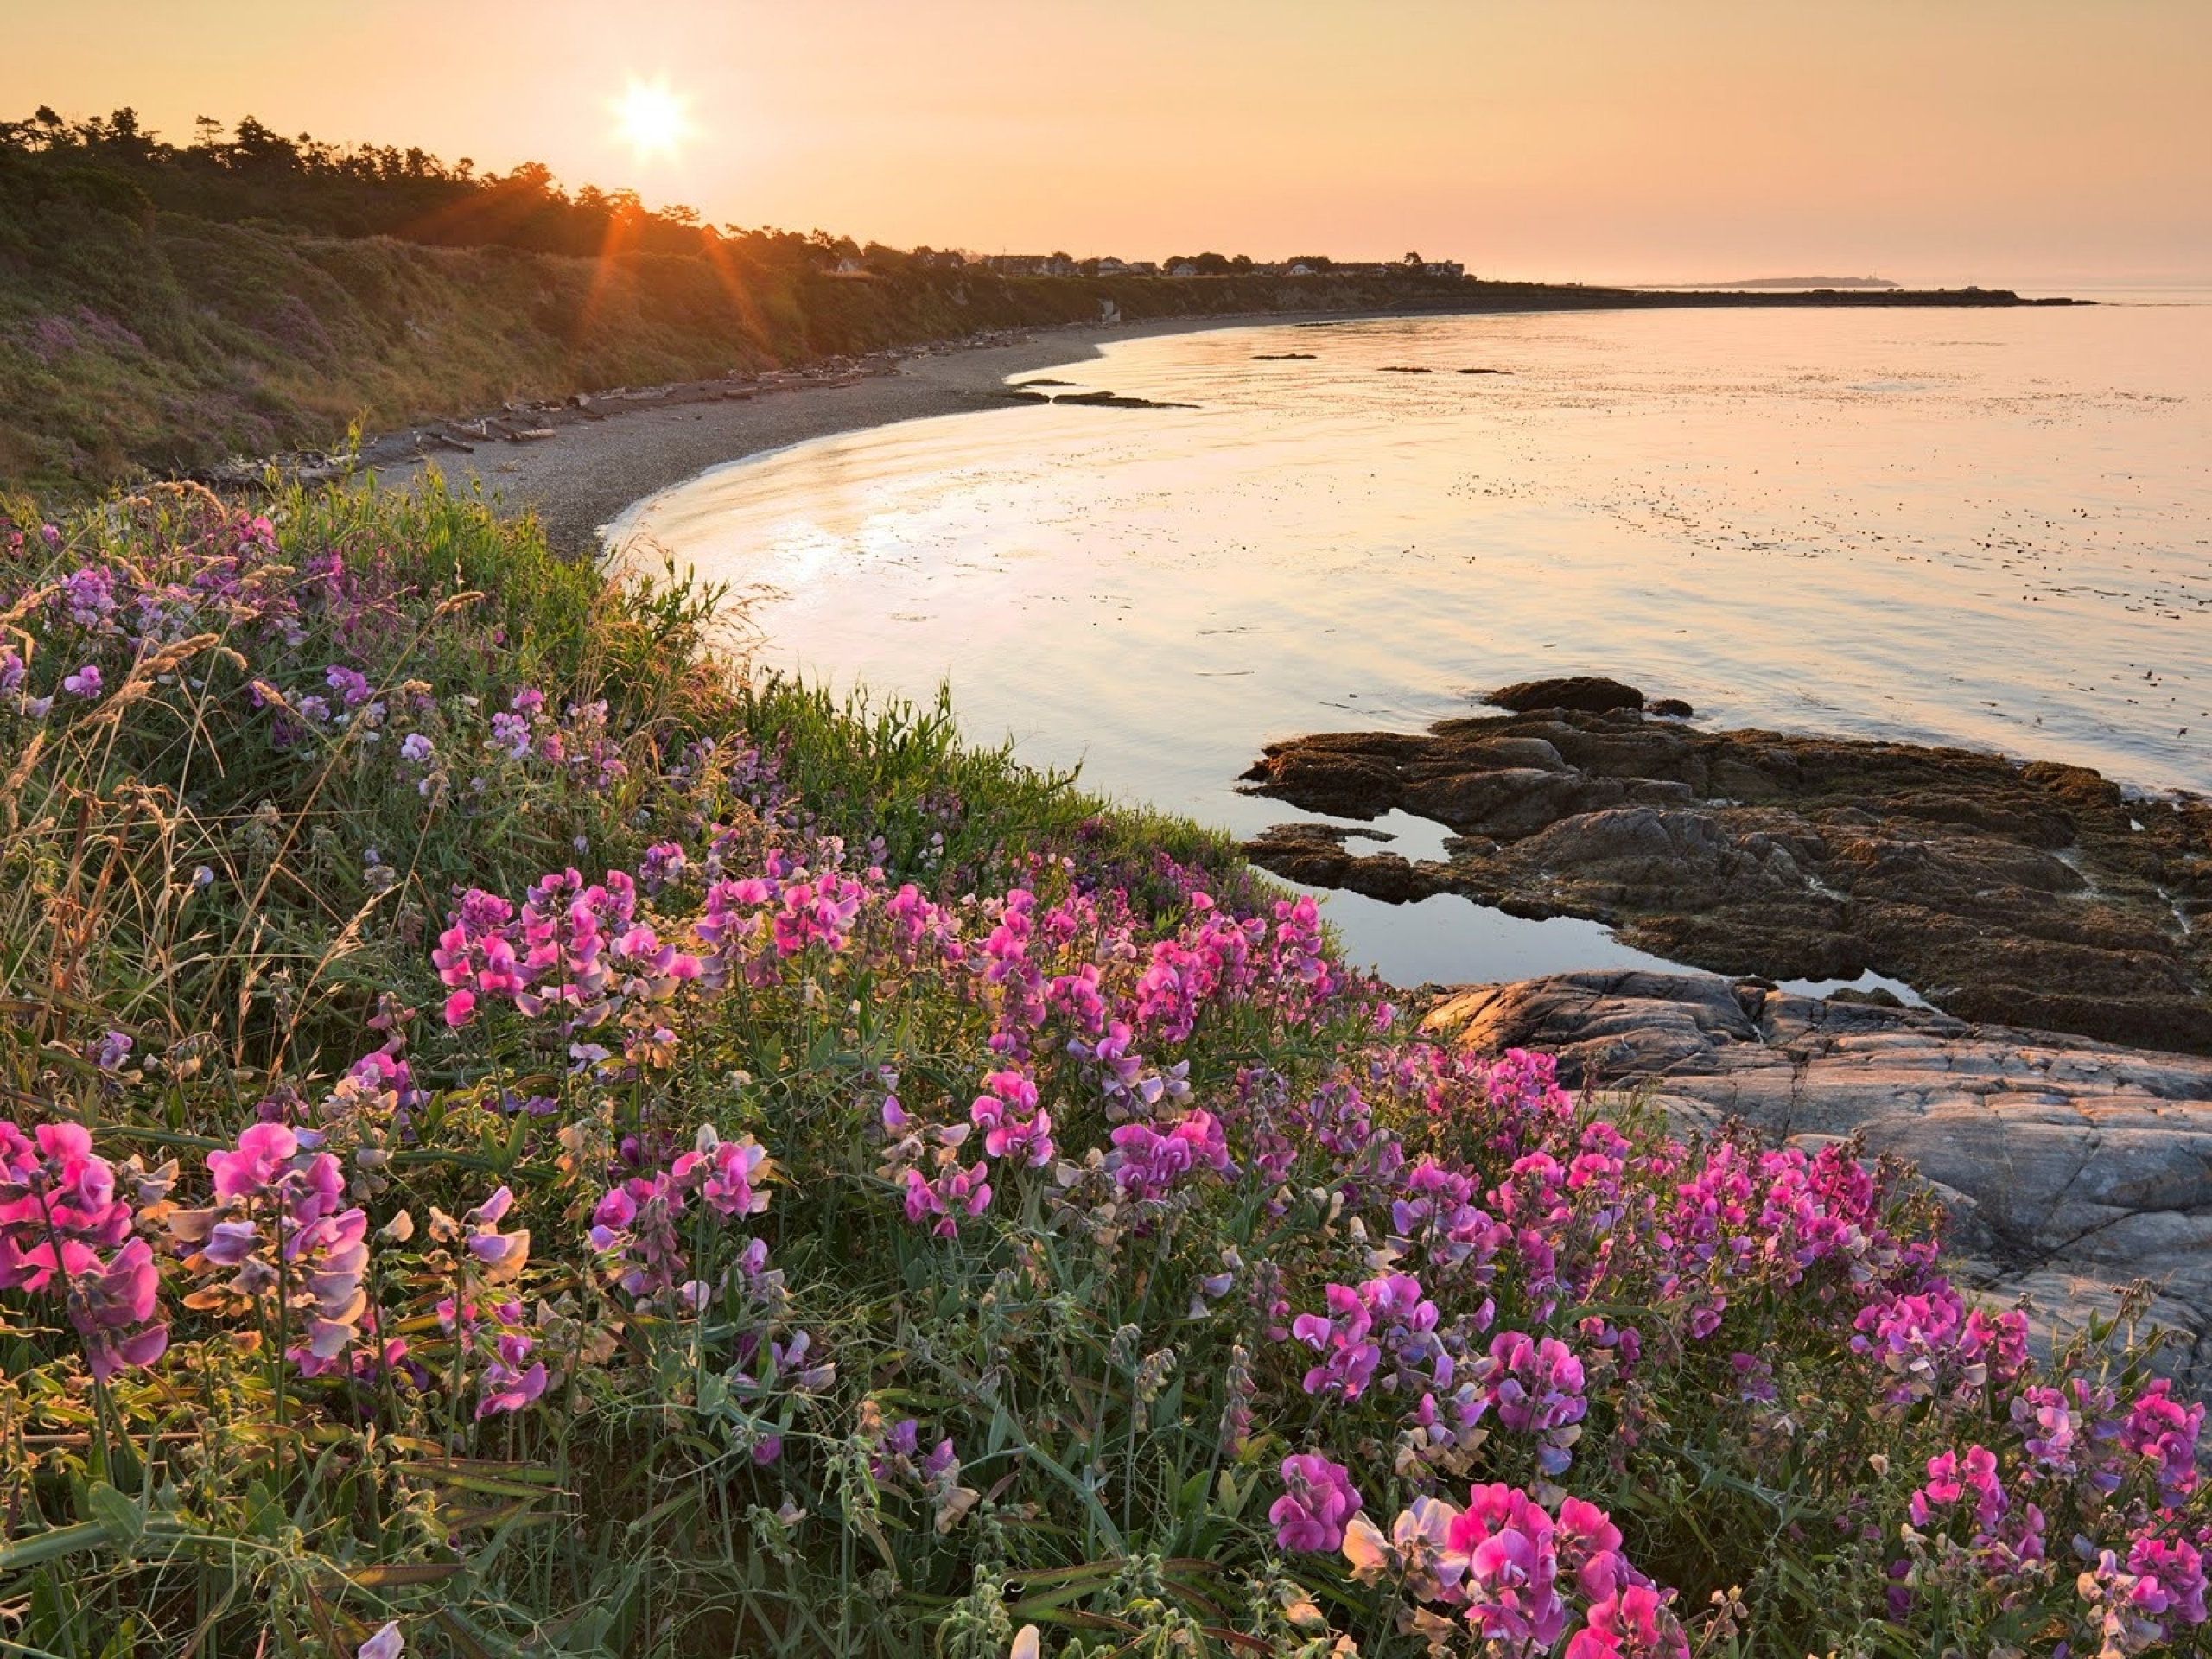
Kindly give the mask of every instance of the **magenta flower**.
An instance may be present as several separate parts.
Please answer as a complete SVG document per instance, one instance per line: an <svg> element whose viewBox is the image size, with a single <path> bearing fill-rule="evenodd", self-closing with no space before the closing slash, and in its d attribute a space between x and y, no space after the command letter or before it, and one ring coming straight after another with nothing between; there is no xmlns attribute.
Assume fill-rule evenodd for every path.
<svg viewBox="0 0 2212 1659"><path fill-rule="evenodd" d="M2178 1506L2197 1486L2196 1444L2206 1410L2202 1402L2185 1407L2172 1397L2170 1380L2161 1377L2151 1382L2132 1405L2120 1433L2120 1446L2130 1454L2146 1459L2156 1474L2161 1503L2170 1508Z"/></svg>
<svg viewBox="0 0 2212 1659"><path fill-rule="evenodd" d="M702 1200L723 1217L731 1217L762 1212L769 1207L769 1193L754 1186L753 1180L769 1166L768 1153L747 1134L730 1141L719 1141L711 1129L702 1130L700 1149L682 1154L671 1166L671 1176L680 1186L699 1185Z"/></svg>
<svg viewBox="0 0 2212 1659"><path fill-rule="evenodd" d="M1351 1484L1348 1469L1319 1454L1295 1454L1284 1459L1280 1471L1287 1491L1269 1510L1268 1519L1276 1527L1278 1548L1287 1552L1333 1553L1343 1546L1348 1519L1364 1506L1363 1498Z"/></svg>
<svg viewBox="0 0 2212 1659"><path fill-rule="evenodd" d="M908 1168L905 1173L906 1191L905 1209L908 1220L916 1224L934 1217L933 1234L946 1238L956 1236L960 1216L979 1217L989 1205L994 1192L987 1179L987 1166L980 1160L970 1168L962 1169L956 1164L948 1164L934 1182L924 1177L918 1169Z"/></svg>
<svg viewBox="0 0 2212 1659"><path fill-rule="evenodd" d="M1302 1382L1307 1395L1331 1395L1349 1402L1360 1397L1382 1361L1381 1348L1367 1338L1373 1327L1372 1314L1356 1290L1345 1285L1330 1284L1325 1292L1329 1315L1302 1314L1292 1322L1291 1335L1323 1355L1322 1363L1306 1370Z"/></svg>
<svg viewBox="0 0 2212 1659"><path fill-rule="evenodd" d="M985 1093L976 1097L970 1108L970 1121L984 1133L984 1149L991 1158L1009 1158L1039 1169L1051 1161L1054 1152L1051 1116L1038 1106L1039 1094L1033 1081L1019 1071L1001 1070L988 1073L983 1079Z"/></svg>
<svg viewBox="0 0 2212 1659"><path fill-rule="evenodd" d="M1566 1344L1548 1336L1536 1341L1518 1332L1505 1332L1493 1339L1490 1356L1497 1367L1489 1388L1500 1422L1507 1428L1538 1437L1537 1464L1546 1474L1555 1478L1567 1469L1588 1404L1583 1395L1585 1374L1582 1365Z"/></svg>
<svg viewBox="0 0 2212 1659"><path fill-rule="evenodd" d="M99 697L102 689L102 674L97 664L87 664L63 677L62 689L75 696L88 700Z"/></svg>

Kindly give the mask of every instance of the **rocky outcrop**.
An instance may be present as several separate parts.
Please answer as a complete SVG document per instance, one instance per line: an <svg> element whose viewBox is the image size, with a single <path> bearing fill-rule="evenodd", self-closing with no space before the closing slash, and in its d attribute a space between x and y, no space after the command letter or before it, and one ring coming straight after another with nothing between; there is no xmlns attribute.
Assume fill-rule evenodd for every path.
<svg viewBox="0 0 2212 1659"><path fill-rule="evenodd" d="M1962 1274L2005 1300L2025 1295L2043 1337L2113 1307L2127 1283L2146 1278L2159 1288L2151 1317L2182 1335L2167 1363L2200 1392L2212 1382L2212 1058L2094 1043L2004 1025L1977 1025L1935 1012L1805 998L1719 977L1612 972L1577 974L1449 993L1426 1015L1431 1033L1488 1052L1515 1046L1557 1052L1564 1076L1575 1088L1645 1091L1681 1125L1704 1128L1738 1116L1774 1140L1807 1142L1857 1135L1867 1152L1911 1160L1945 1200Z"/></svg>
<svg viewBox="0 0 2212 1659"><path fill-rule="evenodd" d="M1597 714L1619 709L1642 709L1646 702L1641 690L1607 677L1577 676L1519 683L1494 690L1485 701L1519 714L1541 709L1558 709Z"/></svg>
<svg viewBox="0 0 2212 1659"><path fill-rule="evenodd" d="M1326 734L1271 746L1247 775L1249 789L1318 813L1363 821L1397 807L1450 826L1449 860L1411 862L1388 850L1351 849L1333 826L1279 825L1247 845L1253 861L1292 879L1401 901L1451 891L1521 915L1584 917L1612 925L1634 947L1714 972L1771 979L1856 977L1869 969L1906 982L1949 1013L2166 1049L2212 1053L2212 803L2190 798L2133 801L2094 771L1963 750L1745 731L1709 732L1627 705L1592 711L1561 706L1558 697L1602 703L1635 689L1584 679L1510 688L1497 696L1545 702L1525 712L1445 721L1424 734Z"/></svg>

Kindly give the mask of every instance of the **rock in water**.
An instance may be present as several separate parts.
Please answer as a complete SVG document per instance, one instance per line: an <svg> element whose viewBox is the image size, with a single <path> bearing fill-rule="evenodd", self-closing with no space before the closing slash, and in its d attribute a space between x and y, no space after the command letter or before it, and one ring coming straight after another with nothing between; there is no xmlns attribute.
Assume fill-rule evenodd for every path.
<svg viewBox="0 0 2212 1659"><path fill-rule="evenodd" d="M1641 690L1607 677L1579 676L1519 683L1493 690L1484 700L1487 703L1518 713L1552 709L1591 713L1603 713L1617 709L1642 709L1646 702Z"/></svg>
<svg viewBox="0 0 2212 1659"><path fill-rule="evenodd" d="M1249 790L1338 818L1370 819L1400 807L1457 831L1449 863L1358 857L1300 825L1251 842L1247 855L1280 874L1396 899L1450 891L1522 915L1581 917L1612 926L1633 947L1713 972L1777 979L1853 978L1867 969L1902 981L1954 1014L2171 1050L2212 1052L2212 801L2131 799L2093 771L1957 749L1748 731L1708 732L1623 708L1592 714L1559 708L1547 689L1531 713L1446 721L1425 734L1336 733L1272 745L1249 774Z"/></svg>

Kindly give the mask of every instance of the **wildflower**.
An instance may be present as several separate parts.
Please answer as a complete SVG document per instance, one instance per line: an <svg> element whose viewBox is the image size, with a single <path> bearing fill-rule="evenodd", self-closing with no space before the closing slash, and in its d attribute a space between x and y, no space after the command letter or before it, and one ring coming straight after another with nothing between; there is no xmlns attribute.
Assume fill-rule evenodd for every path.
<svg viewBox="0 0 2212 1659"><path fill-rule="evenodd" d="M672 841L654 844L647 849L639 868L639 879L649 894L657 894L687 868L686 856L681 846Z"/></svg>
<svg viewBox="0 0 2212 1659"><path fill-rule="evenodd" d="M1451 1602L1455 1597L1465 1564L1447 1553L1451 1525L1460 1513L1454 1506L1432 1497L1421 1497L1396 1516L1388 1536L1363 1516L1355 1515L1347 1521L1342 1548L1356 1580L1371 1586L1387 1575L1399 1580L1414 1600Z"/></svg>
<svg viewBox="0 0 2212 1659"><path fill-rule="evenodd" d="M422 763L429 760L433 757L434 747L430 739L420 733L410 733L403 741L400 747L400 753L403 760L411 763Z"/></svg>
<svg viewBox="0 0 2212 1659"><path fill-rule="evenodd" d="M492 736L486 740L486 747L502 750L510 760L520 760L526 759L531 752L532 737L528 721L514 714L497 713L492 717Z"/></svg>
<svg viewBox="0 0 2212 1659"><path fill-rule="evenodd" d="M985 1133L984 1149L990 1157L1014 1159L1037 1169L1051 1162L1054 1149L1050 1114L1039 1109L1038 1090L1033 1080L1015 1071L995 1071L984 1076L983 1087L988 1092L976 1096L970 1109L971 1122Z"/></svg>
<svg viewBox="0 0 2212 1659"><path fill-rule="evenodd" d="M1588 1404L1583 1396L1585 1373L1581 1363L1564 1344L1549 1336L1536 1341L1518 1332L1505 1332L1495 1338L1490 1354L1498 1368L1490 1388L1500 1422L1508 1428L1538 1437L1537 1464L1546 1475L1555 1478L1567 1469Z"/></svg>
<svg viewBox="0 0 2212 1659"><path fill-rule="evenodd" d="M1302 1382L1307 1395L1332 1395L1348 1402L1358 1398L1382 1361L1381 1349L1367 1338L1373 1327L1372 1314L1356 1290L1347 1286L1331 1283L1325 1290L1328 1315L1302 1314L1292 1322L1291 1335L1324 1355L1323 1362L1306 1370Z"/></svg>
<svg viewBox="0 0 2212 1659"><path fill-rule="evenodd" d="M711 1127L702 1127L696 1149L679 1157L671 1167L671 1176L680 1186L698 1183L704 1203L727 1218L765 1211L770 1202L768 1192L755 1188L752 1182L770 1167L766 1151L747 1134L730 1141L721 1141Z"/></svg>
<svg viewBox="0 0 2212 1659"><path fill-rule="evenodd" d="M2125 1452L2146 1460L2157 1476L2160 1502L2170 1508L2179 1505L2197 1487L2196 1443L2206 1410L2202 1402L2185 1408L2172 1397L2170 1380L2162 1377L2152 1380L2133 1402L2120 1429L2120 1442Z"/></svg>
<svg viewBox="0 0 2212 1659"><path fill-rule="evenodd" d="M64 1296L71 1323L84 1339L87 1364L102 1381L124 1367L149 1365L167 1347L167 1326L158 1318L158 1274L144 1240L130 1238L133 1211L115 1192L115 1172L107 1160L93 1154L90 1135L79 1124L40 1124L28 1138L13 1122L0 1122L0 1289L20 1288L34 1293L54 1287Z"/></svg>
<svg viewBox="0 0 2212 1659"><path fill-rule="evenodd" d="M1142 1122L1122 1125L1109 1135L1116 1149L1108 1160L1117 1185L1128 1196L1138 1198L1164 1198L1190 1171L1205 1169L1225 1179L1236 1173L1219 1120L1204 1110L1193 1110L1164 1134Z"/></svg>
<svg viewBox="0 0 2212 1659"><path fill-rule="evenodd" d="M334 664L326 670L326 682L332 690L339 693L346 708L351 710L369 702L374 695L372 688L364 675L353 669Z"/></svg>
<svg viewBox="0 0 2212 1659"><path fill-rule="evenodd" d="M987 1165L979 1160L971 1168L962 1169L956 1164L948 1165L933 1183L916 1169L906 1169L905 1209L908 1221L918 1224L931 1217L937 1217L931 1230L937 1236L950 1237L957 1234L959 1216L978 1217L988 1207L994 1192L987 1179Z"/></svg>
<svg viewBox="0 0 2212 1659"><path fill-rule="evenodd" d="M1351 1484L1349 1470L1318 1454L1295 1454L1284 1459L1280 1471L1287 1491L1270 1509L1268 1517L1276 1529L1278 1547L1286 1552L1333 1553L1344 1545L1346 1521L1363 1506L1363 1497Z"/></svg>
<svg viewBox="0 0 2212 1659"><path fill-rule="evenodd" d="M1588 1623L1568 1642L1564 1659L1613 1659L1613 1656L1667 1656L1669 1659L1687 1659L1689 1650L1684 1632L1667 1605L1666 1593L1648 1584L1632 1583L1593 1601L1588 1611Z"/></svg>
<svg viewBox="0 0 2212 1659"><path fill-rule="evenodd" d="M1466 1620L1483 1640L1546 1650L1560 1640L1567 1622L1567 1607L1560 1590L1556 1529L1551 1516L1525 1492L1500 1484L1473 1488L1467 1508L1450 1523L1444 1554L1464 1570L1461 1592L1467 1604Z"/></svg>
<svg viewBox="0 0 2212 1659"><path fill-rule="evenodd" d="M62 689L78 697L88 700L99 697L102 688L102 674L97 664L87 664L63 677Z"/></svg>
<svg viewBox="0 0 2212 1659"><path fill-rule="evenodd" d="M404 1651L404 1642L397 1620L386 1623L356 1649L356 1659L399 1659Z"/></svg>

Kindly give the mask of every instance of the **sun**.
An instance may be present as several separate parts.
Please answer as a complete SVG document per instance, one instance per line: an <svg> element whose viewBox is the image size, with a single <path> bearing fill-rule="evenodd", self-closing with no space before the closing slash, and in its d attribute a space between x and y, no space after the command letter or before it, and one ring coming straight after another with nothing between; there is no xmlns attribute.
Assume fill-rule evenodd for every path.
<svg viewBox="0 0 2212 1659"><path fill-rule="evenodd" d="M628 146L640 162L660 158L673 158L693 132L688 115L690 99L675 92L663 78L648 82L633 79L613 105L616 138Z"/></svg>

